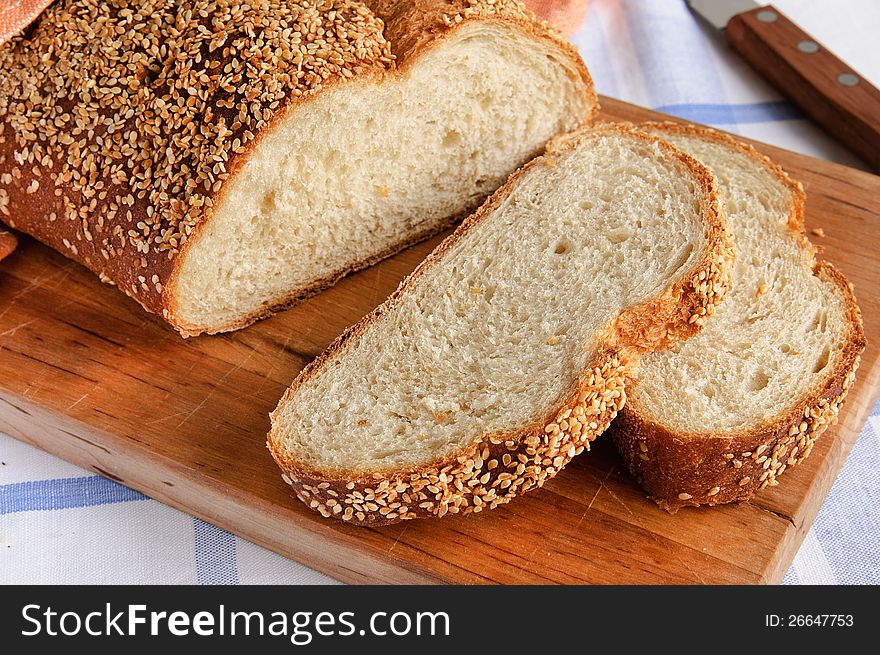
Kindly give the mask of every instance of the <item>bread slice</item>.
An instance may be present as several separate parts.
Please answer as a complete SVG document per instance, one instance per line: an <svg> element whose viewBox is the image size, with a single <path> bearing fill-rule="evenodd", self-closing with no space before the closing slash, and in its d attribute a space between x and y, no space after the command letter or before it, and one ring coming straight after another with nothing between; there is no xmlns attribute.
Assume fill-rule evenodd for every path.
<svg viewBox="0 0 880 655"><path fill-rule="evenodd" d="M860 314L848 281L831 263L816 260L803 226L804 192L784 171L747 145L709 129L668 123L641 126L695 156L717 174L734 236L737 260L729 295L701 334L670 351L644 356L636 372L637 383L628 388L628 404L611 431L630 470L657 503L672 512L685 505L717 504L750 498L759 488L776 484L780 475L809 455L815 440L835 419L854 377L865 342Z"/></svg>
<svg viewBox="0 0 880 655"><path fill-rule="evenodd" d="M299 375L272 414L268 446L300 500L323 514L364 525L493 508L551 478L607 426L624 403L624 382L640 354L696 333L724 292L733 254L718 203L715 180L699 163L661 141L622 126L579 132L554 142L545 155L525 166L431 254L385 303L345 333Z"/></svg>
<svg viewBox="0 0 880 655"><path fill-rule="evenodd" d="M577 53L513 0L358 0L265 2L233 0L151 1L134 4L69 0L52 4L33 27L0 50L0 218L80 262L164 318L185 336L237 329L326 287L347 272L367 265L443 229L480 205L514 170L540 152L551 137L589 121L597 107L591 79Z"/></svg>

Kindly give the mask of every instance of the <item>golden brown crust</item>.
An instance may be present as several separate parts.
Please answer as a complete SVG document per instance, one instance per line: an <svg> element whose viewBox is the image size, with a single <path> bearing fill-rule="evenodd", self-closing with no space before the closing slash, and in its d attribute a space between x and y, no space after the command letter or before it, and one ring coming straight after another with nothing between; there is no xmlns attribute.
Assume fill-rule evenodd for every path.
<svg viewBox="0 0 880 655"><path fill-rule="evenodd" d="M597 123L595 130L631 134L641 138L648 136L648 142L655 143L666 154L680 161L688 168L706 196L712 198L713 206L704 217L706 222L705 237L708 243L702 259L694 268L692 275L683 276L670 288L635 312L629 312L619 317L616 329L627 342L637 346L640 340L646 340L642 352L672 347L679 339L687 339L700 331L726 293L736 257L732 239L721 205L717 182L713 174L693 157L662 140L640 131L638 126L628 123ZM548 154L557 154L556 150L571 147L569 141L577 141L582 133L577 131L556 137L548 146Z"/></svg>
<svg viewBox="0 0 880 655"><path fill-rule="evenodd" d="M847 343L837 366L822 383L784 409L750 429L728 433L690 433L674 429L640 410L636 396L630 396L627 406L610 430L620 453L632 474L659 505L672 513L684 506L713 505L750 499L759 489L778 484L778 478L790 466L797 464L809 455L816 440L835 420L853 381L865 343L861 314L850 284L842 273L827 261L817 261L813 272L834 286L844 299L849 327ZM779 166L747 144L709 128L668 123L646 123L647 128L703 138L732 148L747 155L786 185L792 197L788 224L800 246L811 253L816 251L805 235L804 222L805 196L801 185L790 178Z"/></svg>
<svg viewBox="0 0 880 655"><path fill-rule="evenodd" d="M298 498L324 516L332 516L358 524L381 524L405 519L482 511L484 507L493 508L524 492L543 485L608 426L625 402L624 385L641 353L665 347L696 332L725 293L733 260L731 241L722 213L715 180L704 166L668 144L625 125L605 125L594 130L580 130L550 143L547 153L527 164L433 251L384 303L349 329L299 374L272 414L273 427L268 436L268 448L283 472L283 480L292 486ZM480 222L492 213L533 169L554 165L554 160L584 140L605 134L624 134L659 148L674 160L703 187L706 200L704 212L707 240L703 257L657 297L623 311L600 341L596 356L572 390L541 422L509 435L492 435L447 459L405 471L391 470L354 475L340 470L317 470L289 457L276 424L284 405L292 400L296 392L316 371L344 353L348 343L396 306L412 286Z"/></svg>
<svg viewBox="0 0 880 655"><path fill-rule="evenodd" d="M364 2L384 23L384 36L391 43L395 71L405 71L425 51L438 45L455 34L460 27L474 20L489 22L497 21L515 27L532 38L544 41L559 52L577 73L590 113L582 118L581 125L591 124L599 110L598 99L590 74L576 49L569 43L558 37L556 30L535 18L533 13L516 0L365 0ZM226 332L240 329L304 300L329 287L346 275L370 266L415 244L436 235L462 220L474 207L469 210L433 224L425 224L420 232L391 245L380 253L360 261L354 262L304 288L293 290L252 314L223 325L215 326L208 330L203 327L189 324L174 314L175 298L169 297L163 314L184 337ZM171 277L175 278L181 267L181 256ZM371 71L359 74L359 79L371 77Z"/></svg>
<svg viewBox="0 0 880 655"><path fill-rule="evenodd" d="M432 44L434 40L465 20L476 18L493 18L520 23L532 29L536 19L517 0L503 0L496 2L457 0L363 0L373 13L383 20L385 37L390 41L401 66L408 65L416 55Z"/></svg>
<svg viewBox="0 0 880 655"><path fill-rule="evenodd" d="M557 29L546 22L538 19L530 9L518 0L364 0L365 4L385 23L385 36L392 44L399 68L407 67L426 47L432 47L435 40L442 35L447 35L466 22L475 20L496 21L515 26L526 35L548 42L572 65L583 83L582 88L587 97L585 104L591 108L591 114L585 118L584 123L591 123L598 111L598 100L591 77L576 48L569 42L563 39Z"/></svg>
<svg viewBox="0 0 880 655"><path fill-rule="evenodd" d="M576 393L569 398L558 412L549 416L543 424L527 427L517 434L492 436L471 446L452 458L405 471L381 472L351 478L342 472L325 473L307 469L287 455L270 432L268 446L282 470L282 479L292 487L298 499L327 518L331 516L360 525L378 525L409 519L459 513L466 514L494 508L533 488L539 488L575 456L590 448L589 443L608 426L623 405L625 376L630 367L620 355L608 350L594 360L595 365L587 371Z"/></svg>
<svg viewBox="0 0 880 655"><path fill-rule="evenodd" d="M227 180L240 168L275 121L281 120L317 93L353 78L378 81L416 60L421 52L438 44L467 21L500 21L547 43L578 72L595 106L593 86L576 52L505 1L503 9L489 11L492 2L372 2L379 15L357 0L303 0L296 2L193 1L183 7L168 0L149 0L135 5L94 0L60 0L51 6L25 36L17 37L0 50L0 204L0 218L81 263L186 334L197 334L212 326L189 326L175 314L174 282L187 252L219 201ZM210 330L214 332L242 327L364 265L362 261L315 282L242 319ZM441 13L464 11L463 20L444 24ZM447 225L440 222L418 238L428 237ZM411 243L410 239L388 248L389 254Z"/></svg>

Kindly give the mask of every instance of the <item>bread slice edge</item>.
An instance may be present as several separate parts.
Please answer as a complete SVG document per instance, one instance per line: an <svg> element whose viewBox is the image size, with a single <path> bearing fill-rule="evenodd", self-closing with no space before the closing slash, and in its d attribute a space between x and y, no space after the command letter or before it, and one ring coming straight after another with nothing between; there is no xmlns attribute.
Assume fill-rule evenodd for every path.
<svg viewBox="0 0 880 655"><path fill-rule="evenodd" d="M843 298L849 327L847 343L837 366L825 379L781 411L750 429L726 433L687 433L673 429L646 415L632 398L609 431L630 472L660 507L672 513L686 506L714 505L747 500L760 489L778 484L777 480L785 471L808 457L816 440L837 418L856 373L866 343L861 315L851 283L833 264L824 260L814 260L813 273L831 284ZM710 128L669 122L643 123L647 127L699 137L734 148L765 168L789 189L792 195L788 225L799 245L814 255L818 250L807 238L804 223L805 195L802 185L795 181L777 164L750 145Z"/></svg>
<svg viewBox="0 0 880 655"><path fill-rule="evenodd" d="M271 416L272 426L266 444L282 471L282 477L302 502L326 517L335 517L359 525L375 525L413 518L475 512L502 504L530 489L541 486L576 455L589 448L589 442L605 430L625 402L625 384L641 352L667 347L698 332L726 291L734 259L732 241L720 205L717 182L708 170L688 155L661 140L638 131L626 124L613 124L591 130L583 129L551 141L545 154L521 168L448 238L441 243L415 270L385 302L344 333L303 370L283 396ZM623 311L600 341L596 356L561 402L542 421L509 434L492 435L447 458L409 469L381 471L355 475L343 470L317 470L286 455L278 422L283 407L316 370L344 354L348 343L396 305L403 294L477 224L501 205L521 180L537 167L552 166L555 157L577 146L580 141L601 132L625 134L658 146L681 162L701 186L707 199L704 214L706 244L700 260L654 297Z"/></svg>

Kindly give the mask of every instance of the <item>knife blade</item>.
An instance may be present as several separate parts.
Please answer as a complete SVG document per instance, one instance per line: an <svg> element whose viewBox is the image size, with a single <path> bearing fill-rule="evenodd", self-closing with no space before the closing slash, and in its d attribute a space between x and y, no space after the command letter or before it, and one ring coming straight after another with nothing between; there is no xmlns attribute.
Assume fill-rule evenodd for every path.
<svg viewBox="0 0 880 655"><path fill-rule="evenodd" d="M686 0L686 4L696 13L715 27L720 30L724 29L729 21L733 16L756 8L761 6L753 0Z"/></svg>
<svg viewBox="0 0 880 655"><path fill-rule="evenodd" d="M880 170L880 91L868 81L771 5L762 6L753 0L685 0L691 10L717 28L723 30L729 45L772 85L826 131L860 157L876 170Z"/></svg>

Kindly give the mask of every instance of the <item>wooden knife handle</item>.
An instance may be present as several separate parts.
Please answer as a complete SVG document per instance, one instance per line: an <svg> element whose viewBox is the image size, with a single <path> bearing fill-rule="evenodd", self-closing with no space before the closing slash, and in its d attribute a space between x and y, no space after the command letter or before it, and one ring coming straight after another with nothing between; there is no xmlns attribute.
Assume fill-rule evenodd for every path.
<svg viewBox="0 0 880 655"><path fill-rule="evenodd" d="M880 91L772 6L766 6L736 15L727 23L726 34L728 42L751 66L830 134L858 155L876 170L880 169Z"/></svg>

